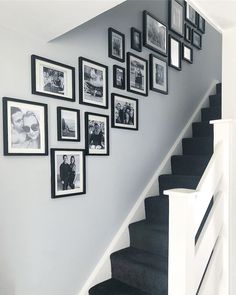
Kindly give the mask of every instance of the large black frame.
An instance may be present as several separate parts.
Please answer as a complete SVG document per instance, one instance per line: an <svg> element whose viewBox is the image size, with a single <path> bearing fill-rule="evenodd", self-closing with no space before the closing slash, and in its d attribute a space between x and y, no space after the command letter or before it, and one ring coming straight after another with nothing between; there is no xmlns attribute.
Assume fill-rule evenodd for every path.
<svg viewBox="0 0 236 295"><path fill-rule="evenodd" d="M134 50L139 51L137 52L142 52L142 32L137 29L133 27L132 27L130 32L131 40L131 48ZM139 47L137 47L135 43L134 38L135 33L137 33L139 36Z"/></svg>
<svg viewBox="0 0 236 295"><path fill-rule="evenodd" d="M184 5L179 2L180 1L174 0L170 0L168 1L169 3L169 29L173 32L182 37L184 36L184 14L185 12ZM174 29L176 28L173 28L172 13L173 2L175 2L181 7L182 11L182 32L180 32Z"/></svg>
<svg viewBox="0 0 236 295"><path fill-rule="evenodd" d="M181 52L182 50L181 46L181 42L180 40L176 38L171 35L169 35L169 66L177 70L181 71L182 69L182 65L181 60L182 62L182 56ZM171 58L172 54L171 43L171 39L176 40L174 41L178 42L179 46L178 49L179 47L178 57L179 63L179 67L174 65L175 64L172 64Z"/></svg>
<svg viewBox="0 0 236 295"><path fill-rule="evenodd" d="M150 89L153 91L164 94L168 95L168 64L166 60L161 58L160 57L153 54L150 54L149 57L149 63L150 81ZM154 59L160 60L163 63L165 63L166 69L166 91L161 90L155 87L154 84L153 69L154 63Z"/></svg>
<svg viewBox="0 0 236 295"><path fill-rule="evenodd" d="M75 68L71 66L58 62L42 57L35 55L31 55L31 82L32 94L59 99L74 102L75 100ZM43 62L51 63L53 65L65 68L66 69L71 71L72 73L72 79L71 83L72 83L71 87L72 91L72 97L70 98L67 97L62 95L56 95L43 92L37 90L36 84L37 79L36 68L36 61L39 60Z"/></svg>
<svg viewBox="0 0 236 295"><path fill-rule="evenodd" d="M194 30L192 30L192 45L196 48L200 50L202 49L202 35L197 32ZM194 34L198 35L200 39L200 44L199 46L196 42L195 44L194 35Z"/></svg>
<svg viewBox="0 0 236 295"><path fill-rule="evenodd" d="M29 101L13 98L5 97L4 96L2 100L3 108L3 151L5 156L47 156L48 154L48 108L47 104L45 104ZM8 139L9 141L8 128L8 124L9 120L8 115L8 103L9 101L24 104L35 105L43 108L44 114L44 152L40 153L30 153L24 152L26 153L9 152Z"/></svg>
<svg viewBox="0 0 236 295"><path fill-rule="evenodd" d="M120 62L124 62L125 60L125 35L117 30L113 28L109 27L111 28L108 28L108 55L109 57L114 59ZM112 34L114 33L118 35L122 38L122 58L117 57L112 54Z"/></svg>
<svg viewBox="0 0 236 295"><path fill-rule="evenodd" d="M148 61L145 59L130 52L127 52L127 91L144 96L148 96ZM131 75L130 68L130 60L131 56L145 63L145 67L146 67L145 73L146 77L144 77L145 81L146 87L145 91L143 93L135 90L131 89L130 80L130 73Z"/></svg>

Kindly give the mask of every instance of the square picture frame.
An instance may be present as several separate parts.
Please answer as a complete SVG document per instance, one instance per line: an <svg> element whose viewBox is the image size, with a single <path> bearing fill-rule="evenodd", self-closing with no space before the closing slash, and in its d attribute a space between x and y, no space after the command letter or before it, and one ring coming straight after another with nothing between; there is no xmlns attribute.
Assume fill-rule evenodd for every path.
<svg viewBox="0 0 236 295"><path fill-rule="evenodd" d="M197 32L198 31L192 30L192 45L199 50L203 49L202 48L202 35Z"/></svg>
<svg viewBox="0 0 236 295"><path fill-rule="evenodd" d="M184 36L184 5L182 5L179 1L175 0L169 0L169 29L173 32L182 37Z"/></svg>
<svg viewBox="0 0 236 295"><path fill-rule="evenodd" d="M199 14L197 14L197 29L203 34L205 34L205 19Z"/></svg>
<svg viewBox="0 0 236 295"><path fill-rule="evenodd" d="M48 108L46 104L6 97L3 97L3 138L4 146L3 144L4 152L4 156L44 156L48 155Z"/></svg>
<svg viewBox="0 0 236 295"><path fill-rule="evenodd" d="M139 52L142 52L142 32L137 29L133 27L131 29L131 47L134 51L135 50Z"/></svg>
<svg viewBox="0 0 236 295"><path fill-rule="evenodd" d="M197 14L195 10L194 10L190 4L185 1L185 20L195 27L197 26Z"/></svg>
<svg viewBox="0 0 236 295"><path fill-rule="evenodd" d="M181 42L180 40L176 38L171 35L169 35L169 66L179 71L181 71L182 67L181 60L182 57L181 52Z"/></svg>
<svg viewBox="0 0 236 295"><path fill-rule="evenodd" d="M79 142L80 140L80 111L76 109L61 107L57 107L57 127L58 141L64 141Z"/></svg>
<svg viewBox="0 0 236 295"><path fill-rule="evenodd" d="M79 91L80 95L79 100L80 104L81 104L108 109L108 66L102 64L89 59L83 57L79 57Z"/></svg>
<svg viewBox="0 0 236 295"><path fill-rule="evenodd" d="M71 66L61 63L42 57L35 55L31 55L31 80L32 94L54 98L59 99L75 102L75 68Z"/></svg>
<svg viewBox="0 0 236 295"><path fill-rule="evenodd" d="M86 171L85 154L84 150L80 149L62 149L52 148L51 151L51 198L57 198L66 197L84 194L86 193Z"/></svg>
<svg viewBox="0 0 236 295"><path fill-rule="evenodd" d="M167 43L168 29L166 24L160 21L153 15L147 11L143 11L143 45L148 48L152 50L165 56L167 56L168 52L167 53L168 48Z"/></svg>
<svg viewBox="0 0 236 295"><path fill-rule="evenodd" d="M158 56L151 54L149 56L149 61L150 67L149 65L150 73L150 89L153 91L161 93L167 95L168 93L168 65L167 61L163 59Z"/></svg>
<svg viewBox="0 0 236 295"><path fill-rule="evenodd" d="M122 95L114 93L112 93L111 98L111 120L112 128L126 129L131 130L138 130L139 120L139 103L137 99L132 98Z"/></svg>
<svg viewBox="0 0 236 295"><path fill-rule="evenodd" d="M189 63L192 64L193 62L193 49L189 46L187 46L187 45L183 43L182 46L182 56L183 60L184 60Z"/></svg>
<svg viewBox="0 0 236 295"><path fill-rule="evenodd" d="M85 145L86 155L99 156L108 156L109 154L109 116L95 113L87 112L85 112Z"/></svg>
<svg viewBox="0 0 236 295"><path fill-rule="evenodd" d="M126 82L125 81L126 79L125 70L126 72L125 68L121 67L117 65L113 65L113 87L116 88L123 90L125 90L125 86Z"/></svg>
<svg viewBox="0 0 236 295"><path fill-rule="evenodd" d="M148 96L148 61L132 53L128 52L127 55L127 90L130 92L144 96Z"/></svg>
<svg viewBox="0 0 236 295"><path fill-rule="evenodd" d="M125 60L125 35L117 30L113 28L109 27L111 28L108 28L108 56L120 62L124 62Z"/></svg>
<svg viewBox="0 0 236 295"><path fill-rule="evenodd" d="M192 35L192 30L191 26L190 26L187 24L185 24L185 32L184 37L185 41L188 41L186 42L191 43Z"/></svg>

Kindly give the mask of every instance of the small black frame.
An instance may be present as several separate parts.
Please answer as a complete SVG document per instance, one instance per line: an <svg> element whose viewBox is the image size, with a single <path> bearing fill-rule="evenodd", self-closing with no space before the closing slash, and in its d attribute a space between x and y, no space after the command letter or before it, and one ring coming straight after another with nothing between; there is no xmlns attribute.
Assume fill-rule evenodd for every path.
<svg viewBox="0 0 236 295"><path fill-rule="evenodd" d="M142 52L142 32L137 29L133 27L131 29L131 47L134 51L135 50L139 52ZM135 36L138 36L138 44L136 43Z"/></svg>
<svg viewBox="0 0 236 295"><path fill-rule="evenodd" d="M173 32L182 37L184 36L184 14L185 12L184 5L179 2L180 1L174 0L170 0L168 1L169 3L169 29ZM179 31L174 28L173 21L172 10L174 1L175 2L179 5L179 6L182 11L182 18L181 23L182 27L182 31Z"/></svg>
<svg viewBox="0 0 236 295"><path fill-rule="evenodd" d="M176 38L171 35L169 35L169 66L177 70L181 71L182 67L181 62L182 57L181 50L182 49L181 46L181 42L180 40ZM179 51L178 52L178 56L179 66L177 66L172 63L172 55L173 53L171 47L171 40L173 40L178 43L178 47Z"/></svg>
<svg viewBox="0 0 236 295"><path fill-rule="evenodd" d="M190 4L185 1L185 20L195 27L197 26L197 14L195 10L194 10ZM194 21L187 16L187 12L188 8L193 11L195 15L194 17Z"/></svg>
<svg viewBox="0 0 236 295"><path fill-rule="evenodd" d="M153 91L167 95L168 93L168 64L166 60L157 56L153 54L150 54L149 57L149 63L150 81L150 89ZM154 86L154 77L153 73L154 59L160 60L159 61L163 64L165 64L165 68L166 86L166 90L161 90L161 89Z"/></svg>
<svg viewBox="0 0 236 295"><path fill-rule="evenodd" d="M192 30L192 45L196 48L200 50L202 49L202 35L197 32L194 30ZM196 42L195 37L195 35L199 37L200 43L200 44Z"/></svg>
<svg viewBox="0 0 236 295"><path fill-rule="evenodd" d="M205 32L205 19L199 14L197 14L197 28L200 32L204 34Z"/></svg>
<svg viewBox="0 0 236 295"><path fill-rule="evenodd" d="M190 26L187 24L185 24L185 32L184 37L185 41L188 41L186 42L191 43L192 34L192 30L191 26Z"/></svg>
<svg viewBox="0 0 236 295"><path fill-rule="evenodd" d="M192 64L193 62L193 48L190 48L192 47L185 45L187 44L182 43L182 56L183 60L184 60L189 63ZM185 53L185 48L189 49L190 51L190 59L186 58Z"/></svg>
<svg viewBox="0 0 236 295"><path fill-rule="evenodd" d="M125 79L126 81L125 70L126 72L125 68L121 67L117 65L113 65L113 87L116 88L123 90L125 89L125 82L126 84ZM123 77L120 82L120 84L117 83L117 70L121 71L123 76Z"/></svg>
<svg viewBox="0 0 236 295"><path fill-rule="evenodd" d="M113 28L110 27L108 30L108 55L109 57L114 59L120 62L124 62L125 60L125 35L117 30ZM118 55L114 55L113 50L113 42L112 35L114 34L118 35L121 39L122 40L120 46L121 46L120 51L120 58Z"/></svg>

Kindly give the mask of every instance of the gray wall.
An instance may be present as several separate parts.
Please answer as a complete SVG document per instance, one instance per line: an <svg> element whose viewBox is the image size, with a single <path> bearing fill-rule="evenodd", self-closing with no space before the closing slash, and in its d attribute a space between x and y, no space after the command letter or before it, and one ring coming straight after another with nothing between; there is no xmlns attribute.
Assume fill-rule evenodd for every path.
<svg viewBox="0 0 236 295"><path fill-rule="evenodd" d="M150 91L148 98L142 97L112 89L112 65L118 63L107 57L107 28L111 26L126 34L126 51L130 51L130 26L142 29L142 11L146 9L154 14L162 21L167 22L167 1L129 1L89 22L54 41L46 44L34 39L0 28L0 69L0 95L47 103L49 107L49 146L56 148L84 148L83 112L88 111L109 114L109 110L87 107L78 104L78 76L76 71L76 103L69 102L32 95L30 77L30 54L36 54L77 67L77 60L80 55L105 64L109 66L110 91L126 94L131 97L138 98L140 103L140 128L138 132L114 129L110 129L110 157L87 157L87 195L54 200L50 199L50 157L4 157L0 154L0 199L0 293L6 295L76 295L86 280L154 172L157 168L189 118L213 79L221 79L221 36L210 26L206 25L206 34L203 38L203 51L194 50L194 66L183 62L183 70L179 72L169 67L169 96L164 96ZM82 133L81 144L57 142L56 125L56 106L64 106L78 108L82 111ZM140 55L147 58L151 51L144 48ZM2 120L0 120L0 146L2 146Z"/></svg>

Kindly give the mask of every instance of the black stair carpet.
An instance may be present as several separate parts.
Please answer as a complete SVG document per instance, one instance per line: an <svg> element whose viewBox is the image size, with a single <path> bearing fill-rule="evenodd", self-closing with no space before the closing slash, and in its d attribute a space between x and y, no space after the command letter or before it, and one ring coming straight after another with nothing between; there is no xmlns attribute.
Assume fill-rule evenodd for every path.
<svg viewBox="0 0 236 295"><path fill-rule="evenodd" d="M216 89L216 94L209 96L209 108L203 108L201 111L201 122L192 123L192 138L186 138L182 140L183 155L172 156L171 161L172 174L159 176L159 196L151 197L145 199L145 205L146 219L129 225L130 241L130 247L118 251L111 254L111 260L112 278L93 287L89 291L89 295L168 295L168 233L169 205L168 196L163 195L165 190L175 188L181 188L196 189L197 186L213 152L213 128L209 121L221 118L221 84L217 84ZM196 235L196 241L198 238L212 206L213 199L212 199L203 221Z"/></svg>

